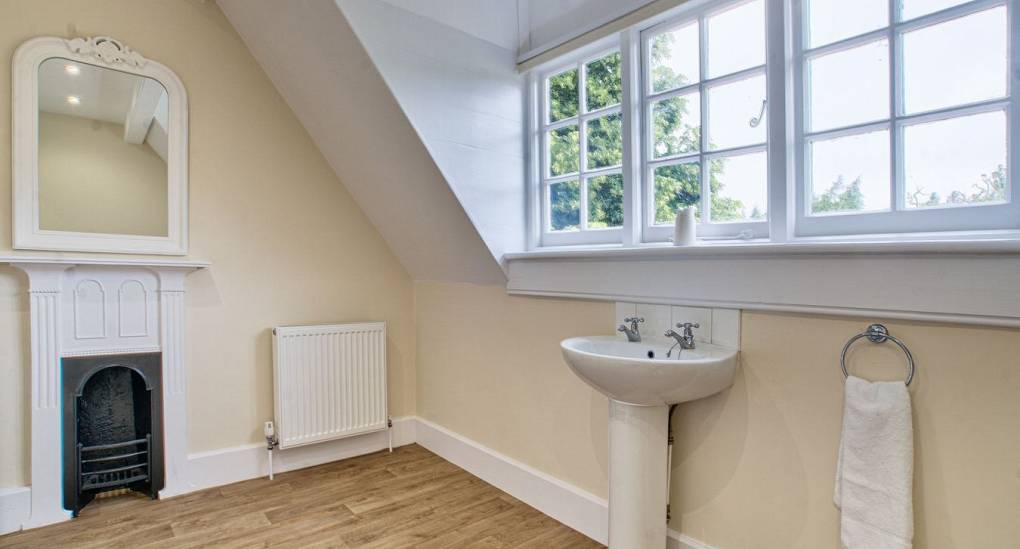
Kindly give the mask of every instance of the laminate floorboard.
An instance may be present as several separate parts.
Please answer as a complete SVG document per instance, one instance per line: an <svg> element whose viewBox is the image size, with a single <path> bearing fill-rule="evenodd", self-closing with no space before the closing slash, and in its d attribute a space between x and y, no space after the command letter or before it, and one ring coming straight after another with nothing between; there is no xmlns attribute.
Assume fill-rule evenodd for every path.
<svg viewBox="0 0 1020 549"><path fill-rule="evenodd" d="M392 454L385 451L277 475L275 480L255 479L156 502L135 493L93 500L73 521L0 536L0 548L250 548L254 547L303 548L593 548L602 546L417 445L396 448Z"/></svg>

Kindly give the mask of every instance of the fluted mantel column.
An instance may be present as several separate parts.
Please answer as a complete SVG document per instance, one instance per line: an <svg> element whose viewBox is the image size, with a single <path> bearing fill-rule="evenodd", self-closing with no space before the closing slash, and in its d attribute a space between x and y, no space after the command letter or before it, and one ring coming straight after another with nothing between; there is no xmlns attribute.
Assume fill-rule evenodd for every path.
<svg viewBox="0 0 1020 549"><path fill-rule="evenodd" d="M179 270L161 270L159 274L160 284L160 340L163 362L163 379L165 484L160 493L160 497L170 497L187 491L187 419L186 380L184 364L185 319L184 302L184 279L186 272Z"/></svg>
<svg viewBox="0 0 1020 549"><path fill-rule="evenodd" d="M31 461L31 476L32 488L30 517L23 527L30 528L67 520L71 515L62 506L61 445L60 369L61 311L62 277L68 265L12 264L28 274L30 301L31 407Z"/></svg>

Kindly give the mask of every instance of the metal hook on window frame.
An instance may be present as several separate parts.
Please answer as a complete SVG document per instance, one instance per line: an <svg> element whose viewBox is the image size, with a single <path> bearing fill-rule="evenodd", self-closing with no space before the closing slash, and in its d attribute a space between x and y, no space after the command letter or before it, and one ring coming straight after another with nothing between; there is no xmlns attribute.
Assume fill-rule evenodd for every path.
<svg viewBox="0 0 1020 549"><path fill-rule="evenodd" d="M757 117L753 117L749 120L749 124L751 128L755 128L759 126L764 119L767 105L767 99L763 99L761 108Z"/></svg>

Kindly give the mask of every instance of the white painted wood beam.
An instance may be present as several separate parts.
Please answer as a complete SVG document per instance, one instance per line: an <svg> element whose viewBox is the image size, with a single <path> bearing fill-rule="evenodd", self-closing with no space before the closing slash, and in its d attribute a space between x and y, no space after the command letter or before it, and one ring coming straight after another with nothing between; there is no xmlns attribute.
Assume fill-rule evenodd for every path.
<svg viewBox="0 0 1020 549"><path fill-rule="evenodd" d="M124 141L133 144L140 144L144 142L154 118L157 107L165 91L159 83L149 79L142 79L135 88L131 107L126 116L124 124Z"/></svg>

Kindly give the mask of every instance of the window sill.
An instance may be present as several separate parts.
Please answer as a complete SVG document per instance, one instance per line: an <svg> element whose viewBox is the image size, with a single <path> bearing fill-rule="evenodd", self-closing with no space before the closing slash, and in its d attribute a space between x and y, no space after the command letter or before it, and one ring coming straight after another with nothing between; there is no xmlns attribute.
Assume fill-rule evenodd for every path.
<svg viewBox="0 0 1020 549"><path fill-rule="evenodd" d="M690 247L675 247L665 243L636 246L558 247L504 255L510 294L818 314L848 315L873 319L902 319L984 325L1020 327L1020 295L1016 291L1016 273L1020 272L1020 239L1014 233L951 239L933 237L894 241L813 239L781 243L765 241L716 242Z"/></svg>
<svg viewBox="0 0 1020 549"><path fill-rule="evenodd" d="M1020 235L1011 235L980 238L928 238L887 240L801 239L789 242L773 242L765 239L757 240L731 240L703 241L693 246L673 246L669 243L651 243L634 246L611 245L591 246L557 246L504 254L504 262L534 259L575 259L579 258L624 259L678 258L749 255L754 256L808 255L937 254L1020 254Z"/></svg>

